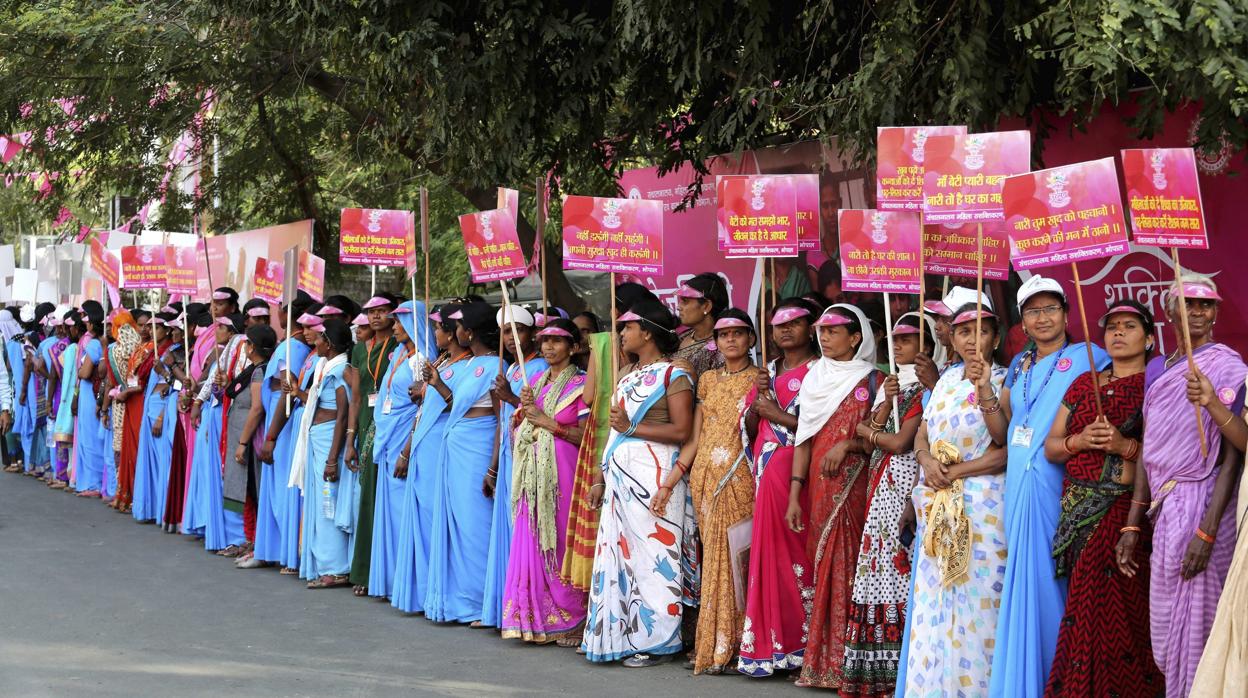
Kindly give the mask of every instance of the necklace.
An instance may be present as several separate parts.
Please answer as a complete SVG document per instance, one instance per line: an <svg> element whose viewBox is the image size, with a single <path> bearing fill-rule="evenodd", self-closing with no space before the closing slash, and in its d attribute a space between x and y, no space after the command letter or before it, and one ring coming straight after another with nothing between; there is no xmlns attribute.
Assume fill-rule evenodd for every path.
<svg viewBox="0 0 1248 698"><path fill-rule="evenodd" d="M784 358L780 359L780 363L782 370L787 372L796 368L802 365L810 362L815 357L811 356L806 358L802 360L798 363L794 365L790 366Z"/></svg>
<svg viewBox="0 0 1248 698"><path fill-rule="evenodd" d="M746 363L743 367L734 371L728 371L726 364L721 370L721 376L726 377L739 374L748 369L752 367L752 364Z"/></svg>

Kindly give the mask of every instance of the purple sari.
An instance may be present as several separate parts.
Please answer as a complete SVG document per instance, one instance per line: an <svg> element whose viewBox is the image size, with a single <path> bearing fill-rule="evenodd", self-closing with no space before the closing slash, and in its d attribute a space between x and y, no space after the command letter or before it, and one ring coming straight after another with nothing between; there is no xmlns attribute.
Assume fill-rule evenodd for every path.
<svg viewBox="0 0 1248 698"><path fill-rule="evenodd" d="M1205 431L1209 457L1201 460L1195 410L1186 397L1187 362L1181 360L1166 369L1164 357L1156 357L1147 367L1144 409L1145 429L1143 459L1151 491L1154 533L1150 567L1151 574L1150 605L1152 644L1156 662L1165 676L1167 696L1187 696L1207 639L1236 544L1235 502L1233 496L1223 515L1207 568L1191 580L1182 580L1181 565L1188 546L1208 507L1220 468L1221 432L1202 408L1199 428ZM1207 344L1195 350L1195 363L1213 384L1216 395L1236 413L1242 408L1244 380L1248 370L1238 353L1221 344Z"/></svg>

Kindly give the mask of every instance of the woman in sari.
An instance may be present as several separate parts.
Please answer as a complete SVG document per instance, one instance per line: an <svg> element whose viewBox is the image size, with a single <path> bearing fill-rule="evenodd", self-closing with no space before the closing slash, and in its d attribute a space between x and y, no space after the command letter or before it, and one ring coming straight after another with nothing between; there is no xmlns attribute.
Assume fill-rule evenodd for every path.
<svg viewBox="0 0 1248 698"><path fill-rule="evenodd" d="M806 548L814 571L814 597L799 687L839 688L855 561L865 519L867 479L864 475L869 444L854 433L858 423L866 419L879 375L872 361L875 356L875 341L866 317L859 308L844 303L829 306L815 323L821 354L802 383L800 399L803 406L798 423L786 521L792 531L805 527L804 491L809 478L809 535Z"/></svg>
<svg viewBox="0 0 1248 698"><path fill-rule="evenodd" d="M898 673L896 696L987 696L997 618L1007 553L1001 511L1003 504L1005 450L994 439L983 418L1002 408L997 396L1005 377L1005 368L989 362L999 337L996 316L969 303L955 311L951 322L953 345L962 362L945 371L933 390L915 440L915 452L920 468L920 480L913 497L918 523L915 541L911 599L907 609L906 633Z"/></svg>
<svg viewBox="0 0 1248 698"><path fill-rule="evenodd" d="M745 408L744 398L755 382L758 370L750 361L749 352L758 339L748 315L737 309L725 309L714 324L713 338L724 367L704 372L698 382L692 437L682 446L675 468L651 502L652 512L659 517L666 514L668 495L687 471L701 545L699 601L705 601L697 620L693 661L695 674L736 673L737 650L741 636L743 604L738 603L729 538L732 527L753 515L754 480L740 430L740 418Z"/></svg>
<svg viewBox="0 0 1248 698"><path fill-rule="evenodd" d="M1009 552L994 649L990 695L999 698L1013 697L1037 698L1043 694L1053 660L1065 602L1067 577L1056 574L1052 546L1061 510L1063 468L1046 458L1043 435L1051 430L1068 387L1083 373L1104 367L1109 361L1103 350L1093 345L1096 367L1089 367L1087 345L1070 342L1066 334L1067 304L1063 289L1056 281L1035 274L1020 287L1017 298L1024 331L1034 347L1015 356L1007 370L1005 385L1000 396L1002 409L984 417L995 439L1008 443L1004 516Z"/></svg>
<svg viewBox="0 0 1248 698"><path fill-rule="evenodd" d="M110 367L115 387L110 393L112 405L112 446L118 469L118 490L111 507L130 514L133 501L140 425L143 415L142 402L146 379L151 367L149 359L152 352L150 344L143 344L137 323L129 312L122 310L113 317L113 336L116 341L109 347Z"/></svg>
<svg viewBox="0 0 1248 698"><path fill-rule="evenodd" d="M51 334L40 346L39 357L36 368L47 379L49 400L49 426L52 466L46 481L51 489L65 489L68 482L69 453L72 449L72 418L68 396L72 391L72 379L66 377L63 362L63 357L67 349L76 346L67 339L68 326L65 321L66 315L59 309L47 318Z"/></svg>
<svg viewBox="0 0 1248 698"><path fill-rule="evenodd" d="M798 423L801 386L816 356L813 335L818 308L801 298L788 298L777 306L770 320L772 338L782 354L770 363L767 373L756 376L756 384L745 399L750 406L742 421L756 486L754 520L750 547L748 583L738 670L747 676L766 677L777 671L793 671L801 669L807 636L806 628L813 598L812 570L806 548L806 518L795 531L785 521L790 495L794 448L794 436ZM808 511L804 490L800 502L802 511Z"/></svg>
<svg viewBox="0 0 1248 698"><path fill-rule="evenodd" d="M205 490L200 478L206 470L196 466L196 453L201 440L200 431L206 428L200 421L199 395L202 389L211 390L210 372L215 364L221 361L222 348L218 340L219 331L216 322L218 304L228 302L229 295L224 290L213 293L226 297L222 300L215 300L210 307L199 306L194 313L188 305L188 320L199 328L190 362L187 386L182 395L185 418L183 433L187 459L185 475L185 492L183 496L181 530L183 534L202 537L208 512L201 493ZM209 454L199 454L200 459L208 458ZM209 410L210 414L217 410Z"/></svg>
<svg viewBox="0 0 1248 698"><path fill-rule="evenodd" d="M1154 657L1165 678L1167 697L1188 696L1211 627L1236 543L1235 487L1244 455L1222 436L1222 423L1215 423L1208 407L1200 409L1199 420L1187 395L1188 368L1181 345L1172 355L1152 358L1145 373L1143 468L1137 474L1135 501L1152 500L1153 536L1149 567L1151 635ZM1185 274L1179 282L1185 295L1191 344L1199 375L1207 379L1229 417L1240 412L1244 402L1245 365L1239 354L1212 338L1221 299L1211 278ZM1166 304L1171 327L1181 327L1178 304L1180 288L1173 286ZM1198 434L1203 432L1208 456L1202 456Z"/></svg>
<svg viewBox="0 0 1248 698"><path fill-rule="evenodd" d="M442 394L453 395L455 387L467 372L467 361L474 357L471 348L461 346L456 338L459 321L450 317L459 314L460 303L450 303L442 306L428 318L434 324L436 348L442 353L433 362L432 368L449 391L430 390L424 378L424 365L420 369L419 380L407 389L410 401L419 405L415 421L415 427L393 466L393 476L404 483L400 508L400 518L391 601L392 606L407 613L423 613L428 581L427 575L439 482L439 461L446 425L449 419L448 403Z"/></svg>
<svg viewBox="0 0 1248 698"><path fill-rule="evenodd" d="M873 447L868 470L868 502L865 523L859 547L847 628L845 632L844 664L839 695L878 698L894 695L904 628L911 567L909 545L913 532L914 513L910 498L918 477L918 466L913 449L922 414L923 387L916 372L920 332L926 332L925 350L935 354L927 357L936 365L944 365L944 347L936 343L934 323L914 313L906 313L899 318L893 329L893 352L898 375L887 377L876 395L870 419L857 425L856 433ZM898 413L892 410L896 399Z"/></svg>
<svg viewBox="0 0 1248 698"><path fill-rule="evenodd" d="M166 323L176 317L160 313L151 321L156 345L155 355L150 353L136 368L142 393L142 402L126 408L132 409L138 422L137 434L133 516L138 523L155 522L162 514L169 470L169 456L172 450L173 429L165 430L164 424L173 422L172 412L176 399L171 399L170 379L166 359L174 346Z"/></svg>
<svg viewBox="0 0 1248 698"><path fill-rule="evenodd" d="M554 642L581 625L586 611L586 594L559 578L566 550L565 538L577 458L577 450L589 409L582 399L585 375L572 361L581 340L575 324L562 318L551 318L537 334L546 368L534 378L534 386L521 389L520 425L515 428L513 478L508 505L515 513L501 622L502 636L541 644Z"/></svg>
<svg viewBox="0 0 1248 698"><path fill-rule="evenodd" d="M16 459L13 463L11 472L22 472L33 476L39 463L34 448L34 439L38 406L38 392L35 374L29 369L28 348L33 348L21 325L13 316L12 311L0 311L0 317L8 316L7 322L0 318L0 334L4 337L10 379L13 387L13 403L11 437L15 442Z"/></svg>
<svg viewBox="0 0 1248 698"><path fill-rule="evenodd" d="M344 467L343 456L351 389L343 377L353 340L352 332L347 323L335 317L324 320L324 330L317 339L315 349L322 361L317 365L307 391L295 391L295 397L305 406L297 432L306 436L295 440L289 486L303 488L304 502L301 535L300 576L308 581L308 590L349 586L350 542L355 495L355 475Z"/></svg>
<svg viewBox="0 0 1248 698"><path fill-rule="evenodd" d="M164 517L165 533L184 533L183 522L185 511L186 494L189 486L189 470L193 452L194 431L190 419L191 396L195 391L195 382L192 376L196 362L195 355L203 336L216 334L210 329L211 320L203 304L187 304L181 319L170 324L174 329L174 341L183 345L183 351L174 357L176 361L169 369L179 388L175 402L176 419L173 425L174 433L172 454Z"/></svg>
<svg viewBox="0 0 1248 698"><path fill-rule="evenodd" d="M662 517L651 508L654 498L663 491L669 501L685 502L687 485L682 477L670 488L664 483L676 468L679 449L692 431L693 383L689 373L667 359L679 346L674 317L658 302L641 301L619 317L622 351L638 358L635 364L624 367L612 399L611 430L603 457L601 478L591 487L591 503L603 507L594 560L589 608L582 646L590 662L623 661L625 667L639 668L657 665L683 649L681 632L683 575L680 557L687 529L684 506L670 506Z"/></svg>
<svg viewBox="0 0 1248 698"><path fill-rule="evenodd" d="M225 412L223 430L226 437L227 452L224 464L222 491L225 511L242 516L244 543L240 545L238 567L252 559L256 534L259 469L258 448L263 441L264 404L262 390L267 364L276 346L276 332L266 323L256 323L246 328L243 350L247 358L247 365L235 375L225 387L223 395L230 400Z"/></svg>
<svg viewBox="0 0 1248 698"><path fill-rule="evenodd" d="M495 350L499 337L494 310L485 302L473 300L451 316L458 321L456 342L471 352L453 389L442 375L426 364L423 372L427 388L436 391L449 405L436 471L424 612L431 621L469 623L481 618L492 511L489 488L498 463L497 408L489 394L501 362ZM418 467L429 467L423 461Z"/></svg>
<svg viewBox="0 0 1248 698"><path fill-rule="evenodd" d="M1048 462L1063 464L1066 472L1060 517L1052 547L1058 576L1069 579L1068 593L1045 695L1069 697L1117 696L1149 698L1163 694L1164 681L1154 662L1150 645L1148 613L1148 569L1143 546L1133 549L1130 557L1119 558L1116 549L1122 536L1143 534L1143 506L1136 508L1134 525L1128 521L1143 429L1144 370L1155 335L1150 312L1133 300L1112 306L1100 320L1111 365L1098 376L1090 372L1082 374L1068 388L1044 447ZM1105 417L1100 418L1093 390L1098 390Z"/></svg>
<svg viewBox="0 0 1248 698"><path fill-rule="evenodd" d="M398 344L389 360L387 370L376 384L377 398L373 410L375 430L372 459L379 470L375 490L368 595L384 599L391 597L394 582L406 484L405 480L395 476L395 468L413 428L420 405L410 397L409 392L422 365L433 353L424 306L419 300L401 303L389 316L393 329L393 339Z"/></svg>
<svg viewBox="0 0 1248 698"><path fill-rule="evenodd" d="M546 360L539 351L534 336L535 316L523 307L510 305L497 311L496 319L501 329L503 348L514 360L504 373L495 378L492 392L499 405L500 444L496 472L487 474L489 495L494 499L482 615L479 623L474 623L473 627L503 627L503 601L508 573L514 515L512 499L513 447L516 425L515 416L520 405L519 395L523 388L534 383L548 367ZM560 317L552 312L549 316L538 313L543 321ZM517 354L524 357L523 366ZM513 336L512 319L516 330Z"/></svg>
<svg viewBox="0 0 1248 698"><path fill-rule="evenodd" d="M83 304L85 328L79 336L73 373L78 380L74 401L76 417L73 430L75 451L74 460L74 474L77 492L80 497L99 498L104 485L105 451L111 446L104 441L98 407L94 381L97 365L103 358L103 346L97 338L102 332L103 310L97 302L89 301Z"/></svg>

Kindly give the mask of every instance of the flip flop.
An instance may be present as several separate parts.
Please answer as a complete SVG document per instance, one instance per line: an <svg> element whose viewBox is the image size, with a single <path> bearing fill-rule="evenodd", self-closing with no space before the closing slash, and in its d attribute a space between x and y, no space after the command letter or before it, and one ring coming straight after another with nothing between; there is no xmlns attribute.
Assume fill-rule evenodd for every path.
<svg viewBox="0 0 1248 698"><path fill-rule="evenodd" d="M323 589L339 587L350 586L349 580L346 576L340 577L324 575L316 580L312 581L307 584L307 589Z"/></svg>
<svg viewBox="0 0 1248 698"><path fill-rule="evenodd" d="M367 596L367 587L360 585L355 585L353 588L353 592L354 596L359 597L363 597Z"/></svg>
<svg viewBox="0 0 1248 698"><path fill-rule="evenodd" d="M280 575L293 576L298 574L298 570L295 568L287 567L283 567L279 572Z"/></svg>

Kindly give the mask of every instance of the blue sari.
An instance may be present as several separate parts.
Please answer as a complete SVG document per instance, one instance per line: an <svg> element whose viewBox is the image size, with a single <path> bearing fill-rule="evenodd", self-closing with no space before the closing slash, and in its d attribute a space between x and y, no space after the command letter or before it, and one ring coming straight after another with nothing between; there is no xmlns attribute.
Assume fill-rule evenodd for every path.
<svg viewBox="0 0 1248 698"><path fill-rule="evenodd" d="M286 568L299 569L301 556L301 529L303 517L304 493L302 487L286 486L282 508L283 514L279 562ZM275 474L283 471L286 476L282 483L289 483L296 442L297 438L303 438L300 429L305 406L298 400L292 402L291 414L276 443L274 453ZM301 390L307 391L310 387L316 370L322 359L309 349L298 376Z"/></svg>
<svg viewBox="0 0 1248 698"><path fill-rule="evenodd" d="M40 454L36 452L36 433L39 393L34 372L26 373L24 360L25 354L22 342L15 338L6 342L6 349L14 392L13 399L13 430L21 445L25 472L31 472L43 463ZM21 400L23 383L26 387L26 401Z"/></svg>
<svg viewBox="0 0 1248 698"><path fill-rule="evenodd" d="M503 401L500 418L503 422L503 437L500 444L499 460L493 504L491 532L487 563L481 623L489 627L499 627L502 621L503 605L514 522L511 501L512 459L512 421L516 408ZM534 384L550 365L544 358L535 357L526 359L525 366L530 384ZM512 392L518 396L525 383L520 364L516 363L507 369L506 374Z"/></svg>
<svg viewBox="0 0 1248 698"><path fill-rule="evenodd" d="M303 513L302 541L300 561L300 577L313 581L323 576L345 576L349 571L351 560L351 534L354 528L354 500L358 494L355 489L356 473L345 467L342 448L337 456L338 482L328 482L324 476L337 423L335 419L312 425L306 437L308 441L303 489L306 502ZM304 409L333 409L337 407L337 388L343 387L349 402L351 390L343 375L348 363L344 354L339 362L326 370L321 379L321 388L316 405Z"/></svg>
<svg viewBox="0 0 1248 698"><path fill-rule="evenodd" d="M107 452L111 452L111 442L105 444L103 427L96 413L97 406L92 381L88 379L78 379L77 414L74 431L76 452L75 473L75 487L78 492L94 491L103 494L104 486L104 474ZM102 344L92 336L81 349L83 355L71 358L72 368L67 365L67 374L71 373L76 377L78 370L84 362L83 356L92 360L94 365L98 365L103 356ZM67 349L66 356L71 352Z"/></svg>
<svg viewBox="0 0 1248 698"><path fill-rule="evenodd" d="M254 553L256 559L267 562L283 562L282 549L284 528L288 526L286 512L290 500L287 485L290 469L289 449L279 451L281 436L297 430L297 426L293 426L289 420L284 426L275 443L272 463L262 463L257 508L257 520ZM286 350L289 343L291 365L302 366L310 352L310 347L301 341L287 339L278 345L266 367L261 389L261 395L265 410L264 435L266 439L275 415L283 408L284 395L280 389L280 375L286 371ZM298 495L298 488L289 488ZM281 458L279 452L287 456Z"/></svg>
<svg viewBox="0 0 1248 698"><path fill-rule="evenodd" d="M165 384L165 379L157 371L157 366L164 366L162 359L170 352L180 349L181 344L172 344L158 356L144 391L143 414L140 425L136 464L132 511L133 518L138 522L155 521L163 517L168 486L177 416L176 407L179 393L170 387L167 395L162 396L155 388L159 384ZM155 422L163 416L161 437L153 436L152 429Z"/></svg>
<svg viewBox="0 0 1248 698"><path fill-rule="evenodd" d="M1061 509L1064 467L1047 461L1043 446L1067 390L1077 377L1089 370L1087 349L1081 344L1069 344L1024 369L1024 360L1031 352L1016 355L1007 372L1005 384L1010 390L1011 419L1007 433L1008 455L1004 501L1004 520L1008 554L994 649L989 690L991 696L1043 696L1054 657L1061 620L1065 609L1067 577L1056 578L1052 547ZM1097 367L1102 368L1110 362L1103 350L1093 347Z"/></svg>
<svg viewBox="0 0 1248 698"><path fill-rule="evenodd" d="M462 376L453 389L453 398L437 460L433 518L424 606L426 617L436 622L470 622L480 619L484 592L485 572L493 510L492 501L482 493L482 483L491 463L497 424L496 415L472 418L465 417L475 403L487 395L498 372L499 359L495 356L477 356L467 361L461 370Z"/></svg>

